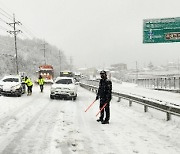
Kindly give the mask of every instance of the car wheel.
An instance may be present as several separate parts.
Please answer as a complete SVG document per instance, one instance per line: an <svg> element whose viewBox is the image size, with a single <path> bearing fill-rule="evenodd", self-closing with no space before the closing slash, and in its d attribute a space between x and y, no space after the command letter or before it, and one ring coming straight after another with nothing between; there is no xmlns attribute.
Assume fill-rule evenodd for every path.
<svg viewBox="0 0 180 154"><path fill-rule="evenodd" d="M75 101L77 97L78 96L75 96L71 99Z"/></svg>
<svg viewBox="0 0 180 154"><path fill-rule="evenodd" d="M23 88L22 93L23 94L25 94L25 90Z"/></svg>
<svg viewBox="0 0 180 154"><path fill-rule="evenodd" d="M50 98L53 99L54 99L54 96L50 95Z"/></svg>
<svg viewBox="0 0 180 154"><path fill-rule="evenodd" d="M18 96L16 97L21 97L21 93L20 93L16 95Z"/></svg>

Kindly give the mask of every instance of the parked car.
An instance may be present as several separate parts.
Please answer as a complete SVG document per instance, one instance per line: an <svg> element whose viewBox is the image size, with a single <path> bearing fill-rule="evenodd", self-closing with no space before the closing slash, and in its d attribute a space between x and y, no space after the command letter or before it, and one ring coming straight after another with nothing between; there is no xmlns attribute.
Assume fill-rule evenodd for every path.
<svg viewBox="0 0 180 154"><path fill-rule="evenodd" d="M73 77L57 77L53 84L52 84L50 92L50 98L52 99L56 98L60 98L69 99L76 100L77 96L77 86Z"/></svg>
<svg viewBox="0 0 180 154"><path fill-rule="evenodd" d="M0 94L3 95L12 95L20 97L21 95L25 93L25 84L22 80L20 76L16 75L10 75L3 77L0 81Z"/></svg>

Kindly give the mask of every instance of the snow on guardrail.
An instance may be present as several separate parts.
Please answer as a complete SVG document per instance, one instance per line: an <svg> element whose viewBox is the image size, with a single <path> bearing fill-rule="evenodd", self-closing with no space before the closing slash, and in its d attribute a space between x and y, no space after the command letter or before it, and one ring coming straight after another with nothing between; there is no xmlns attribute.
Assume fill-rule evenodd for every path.
<svg viewBox="0 0 180 154"><path fill-rule="evenodd" d="M113 91L112 94L114 96L124 99L129 100L129 106L131 106L132 102L134 102L138 103L142 105L144 105L144 111L147 112L147 107L153 108L167 113L167 120L170 120L171 118L171 114L173 115L180 116L180 106L176 104L168 102L163 101L161 100L150 98L148 98L144 96L136 95L138 94L122 93ZM92 90L92 89L97 92L98 87L90 84L80 82L80 86L90 90Z"/></svg>

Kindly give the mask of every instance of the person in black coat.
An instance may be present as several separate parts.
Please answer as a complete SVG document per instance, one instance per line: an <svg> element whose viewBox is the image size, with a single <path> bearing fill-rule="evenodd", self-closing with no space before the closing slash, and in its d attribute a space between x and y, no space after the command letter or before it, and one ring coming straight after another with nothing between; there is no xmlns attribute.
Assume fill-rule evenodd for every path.
<svg viewBox="0 0 180 154"><path fill-rule="evenodd" d="M107 79L107 77L106 70L105 72L104 70L100 72L101 79L99 83L99 86L96 98L96 100L100 99L100 104L99 108L102 109L103 106L107 103L107 104L104 109L100 112L100 116L98 120L97 118L97 121L102 123L103 124L109 124L110 114L110 103L112 96L112 83L111 81ZM105 116L105 120L104 118Z"/></svg>

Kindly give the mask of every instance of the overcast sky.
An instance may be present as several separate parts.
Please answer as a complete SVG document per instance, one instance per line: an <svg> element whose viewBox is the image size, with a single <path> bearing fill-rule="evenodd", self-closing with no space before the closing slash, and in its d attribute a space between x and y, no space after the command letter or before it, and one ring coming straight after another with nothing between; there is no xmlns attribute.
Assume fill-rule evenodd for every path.
<svg viewBox="0 0 180 154"><path fill-rule="evenodd" d="M165 64L169 61L177 62L180 57L180 43L143 44L143 19L157 18L180 17L180 0L100 0L0 0L0 8L10 13L15 13L15 15L36 37L44 39L49 43L58 47L62 51L64 52L67 57L72 57L73 63L78 67L106 67L118 63L126 63L130 66L135 66L137 61L139 66L144 66L151 62L155 65Z"/></svg>

